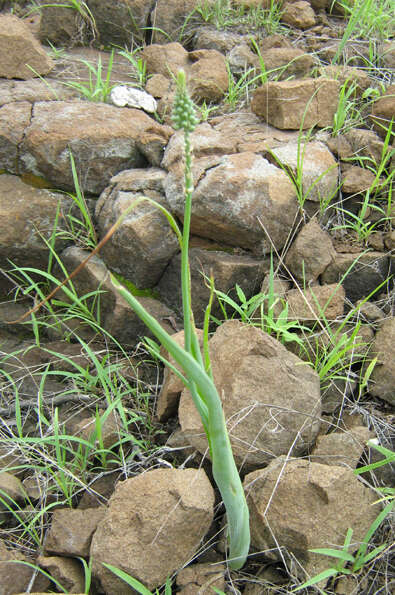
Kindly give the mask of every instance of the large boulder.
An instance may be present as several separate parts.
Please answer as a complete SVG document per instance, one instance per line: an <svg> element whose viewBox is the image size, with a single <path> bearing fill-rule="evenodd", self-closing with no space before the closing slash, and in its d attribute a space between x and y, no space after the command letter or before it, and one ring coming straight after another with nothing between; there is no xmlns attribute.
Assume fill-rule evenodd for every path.
<svg viewBox="0 0 395 595"><path fill-rule="evenodd" d="M113 271L120 274L141 289L153 287L159 280L174 254L180 249L179 242L166 217L158 208L147 200L143 200L133 208L101 250L101 256L108 267ZM125 210L142 198L150 198L168 208L164 195L163 182L166 176L166 171L155 168L144 170L138 169L121 172L111 180L111 184L102 194L97 204L96 215L100 237L104 236Z"/></svg>
<svg viewBox="0 0 395 595"><path fill-rule="evenodd" d="M280 454L303 454L314 441L319 430L321 409L319 378L317 373L288 351L281 343L258 328L236 321L227 321L219 327L209 342L212 370L217 389L222 401L236 463L248 469L256 468L265 464ZM179 420L183 434L193 446L202 453L207 452L207 443L199 416L188 390L184 388L179 405Z"/></svg>
<svg viewBox="0 0 395 595"><path fill-rule="evenodd" d="M137 109L119 108L104 104L98 104L85 101L77 101L69 102L58 101L54 102L37 102L34 107L33 116L30 124L27 128L20 149L19 167L21 171L43 176L59 188L70 190L75 190L70 163L70 151L74 156L80 176L80 185L82 190L96 194L104 190L110 178L121 170L144 166L149 162L154 165L158 165L163 156L163 150L173 132L170 128L160 125L143 112Z"/></svg>
<svg viewBox="0 0 395 595"><path fill-rule="evenodd" d="M114 595L123 595L134 592L102 565L102 561L113 565L141 581L150 589L156 588L165 582L166 578L187 563L195 553L212 522L214 513L214 491L203 469L170 469L166 468L148 471L118 484L113 495L110 499L106 515L99 525L93 538L90 553L93 563L93 575L98 578L105 592Z"/></svg>
<svg viewBox="0 0 395 595"><path fill-rule="evenodd" d="M22 20L15 16L10 14L0 15L0 77L23 79L30 79L35 76L46 75L51 71L54 65L52 60L34 36L29 28Z"/></svg>
<svg viewBox="0 0 395 595"><path fill-rule="evenodd" d="M297 215L298 210L294 185L283 171L271 164L261 156L250 152L198 159L194 160L194 170L195 188L193 192L191 230L194 234L255 251L259 255L269 252L272 246L279 250L284 246ZM176 163L171 169L165 183L166 196L172 211L182 218L184 210L183 167L181 163Z"/></svg>
<svg viewBox="0 0 395 595"><path fill-rule="evenodd" d="M328 568L330 563L327 557L310 552L312 548L339 547L343 545L348 527L353 530L352 541L355 546L348 551L356 550L380 511L380 505L372 506L377 499L377 495L358 480L351 469L341 466L330 466L301 459L289 459L285 457L279 457L271 462L266 468L252 472L245 477L244 486L249 507L252 545L259 551L266 551L273 559L281 559L285 555L292 554L300 564L293 569L299 573L302 567L309 578Z"/></svg>

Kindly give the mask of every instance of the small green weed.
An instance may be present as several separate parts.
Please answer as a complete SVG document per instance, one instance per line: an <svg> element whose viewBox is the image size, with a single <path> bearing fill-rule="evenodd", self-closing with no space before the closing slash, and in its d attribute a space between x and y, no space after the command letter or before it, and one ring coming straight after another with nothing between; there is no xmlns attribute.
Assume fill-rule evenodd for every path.
<svg viewBox="0 0 395 595"><path fill-rule="evenodd" d="M124 50L119 51L118 54L123 57L127 59L131 64L134 70L133 75L136 77L138 86L143 88L147 82L148 78L146 70L146 63L143 58L138 55L142 48L139 47L132 51Z"/></svg>
<svg viewBox="0 0 395 595"><path fill-rule="evenodd" d="M96 67L88 61L84 60L81 61L87 68L89 72L89 81L85 83L84 82L72 81L64 82L61 84L77 90L85 98L90 101L97 102L106 102L112 90L115 85L110 83L114 56L114 49L110 55L106 73L104 77L102 62L100 55Z"/></svg>

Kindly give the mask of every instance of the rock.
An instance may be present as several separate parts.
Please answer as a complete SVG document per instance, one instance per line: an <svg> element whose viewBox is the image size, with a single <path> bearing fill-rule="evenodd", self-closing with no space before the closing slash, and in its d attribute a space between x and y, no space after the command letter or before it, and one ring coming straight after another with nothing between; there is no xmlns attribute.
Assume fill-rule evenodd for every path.
<svg viewBox="0 0 395 595"><path fill-rule="evenodd" d="M395 43L392 41L386 41L381 44L378 53L379 57L382 62L384 67L390 70L395 70Z"/></svg>
<svg viewBox="0 0 395 595"><path fill-rule="evenodd" d="M110 269L131 281L139 288L143 289L152 287L158 282L173 256L180 248L177 238L164 214L147 200L140 203L126 216L116 231L103 247L101 253L103 260ZM99 237L103 238L123 212L137 200L143 197L147 197L159 202L161 206L169 210L169 206L164 197L163 184L166 174L163 170L151 168L147 170L138 169L126 171L113 178L109 187L102 193L96 208L96 217L98 224Z"/></svg>
<svg viewBox="0 0 395 595"><path fill-rule="evenodd" d="M266 71L275 71L276 79L279 78L279 80L286 79L291 76L298 78L301 78L309 75L314 65L313 59L311 55L298 48L278 47L274 47L260 53L264 62Z"/></svg>
<svg viewBox="0 0 395 595"><path fill-rule="evenodd" d="M342 177L342 191L346 194L357 194L362 193L368 189L372 186L376 179L376 175L371 171L367 169L357 166L352 166L347 168Z"/></svg>
<svg viewBox="0 0 395 595"><path fill-rule="evenodd" d="M47 571L51 576L61 584L63 588L67 589L68 593L83 593L85 586L84 572L81 562L74 559L57 556L39 556L38 561L40 567Z"/></svg>
<svg viewBox="0 0 395 595"><path fill-rule="evenodd" d="M330 285L315 286L305 290L293 289L287 293L286 298L289 308L287 317L291 320L297 320L303 324L314 324L324 316L326 320L335 320L344 315L345 295L344 288L339 284L335 283Z"/></svg>
<svg viewBox="0 0 395 595"><path fill-rule="evenodd" d="M356 468L366 446L367 441L375 436L366 426L355 426L352 430L344 432L335 431L329 434L318 437L316 444L310 456L310 461L322 464L329 465L344 466L352 470Z"/></svg>
<svg viewBox="0 0 395 595"><path fill-rule="evenodd" d="M110 94L110 97L113 104L118 107L124 107L126 106L144 110L149 113L154 113L157 109L157 103L153 97L144 91L134 88L118 85L113 88Z"/></svg>
<svg viewBox="0 0 395 595"><path fill-rule="evenodd" d="M283 5L283 9L281 15L281 21L284 23L296 28L304 30L316 25L316 19L314 11L311 7L309 2L303 0L299 0L295 2L287 2Z"/></svg>
<svg viewBox="0 0 395 595"><path fill-rule="evenodd" d="M161 45L162 44L153 43L145 47L140 54L140 56L145 63L147 75L154 74L160 74L168 79L177 75L178 70L182 69L187 70L189 63L188 53L179 42L174 42Z"/></svg>
<svg viewBox="0 0 395 595"><path fill-rule="evenodd" d="M144 0L119 0L115 3L111 0L88 0L87 3L95 20L95 24L98 34L98 38L101 44L106 47L111 46L125 47L126 46L130 47L134 44L138 45L145 42L145 27L149 24L150 4Z"/></svg>
<svg viewBox="0 0 395 595"><path fill-rule="evenodd" d="M7 270L11 268L9 258L15 265L33 267L46 271L48 260L49 250L43 238L49 241L53 233L57 214L58 205L60 205L60 214L57 231L65 230L65 215L71 210L71 200L63 194L35 188L24 184L18 177L2 173L0 177L0 266ZM54 245L55 250L59 253L66 244L58 235Z"/></svg>
<svg viewBox="0 0 395 595"><path fill-rule="evenodd" d="M150 335L148 329L117 291L110 280L109 272L102 260L95 255L90 260L73 280L73 284L79 297L100 290L100 322L102 326L113 337L123 344L135 345L140 336ZM144 306L163 326L170 333L175 332L167 318L174 316L174 312L152 297L143 296L138 298ZM70 274L89 254L76 246L72 246L61 253L61 259L66 269Z"/></svg>
<svg viewBox="0 0 395 595"><path fill-rule="evenodd" d="M156 416L160 422L163 422L176 414L181 393L184 387L182 380L168 367L166 365L164 372L163 381L156 405ZM185 335L183 329L173 335L172 339L177 342L180 346L184 346ZM167 360L181 372L181 368L162 346L161 352ZM199 329L196 329L201 347L203 346L203 331Z"/></svg>
<svg viewBox="0 0 395 595"><path fill-rule="evenodd" d="M228 425L232 447L237 466L246 469L256 468L268 463L273 457L291 452L295 454L304 452L314 441L319 429L321 407L318 375L311 368L300 364L301 360L292 354L277 340L255 327L233 320L219 326L209 343L213 376L219 394L223 402L224 412ZM207 443L198 413L192 401L189 391L184 388L179 405L179 420L183 434L200 453L207 453Z"/></svg>
<svg viewBox="0 0 395 595"><path fill-rule="evenodd" d="M98 508L107 503L114 490L115 484L117 477L113 474L100 476L89 483L89 487L83 493L81 499L78 504L78 510L84 510L92 508Z"/></svg>
<svg viewBox="0 0 395 595"><path fill-rule="evenodd" d="M0 79L0 106L7 104L18 102L26 102L33 103L37 101L41 101L62 100L66 101L75 97L80 97L77 90L64 86L60 81L47 77L44 79L33 79L25 81L21 81ZM24 128L29 124L31 115L31 107L21 106L21 113L25 110L28 112L28 118L24 124ZM13 110L18 106L11 106L8 108Z"/></svg>
<svg viewBox="0 0 395 595"><path fill-rule="evenodd" d="M93 444L98 449L111 449L119 442L122 425L118 414L113 410L109 413L102 409L98 409L96 415L86 418L74 420L69 424L71 428L70 434L81 438ZM98 427L97 414L100 418L100 441L99 438L97 428Z"/></svg>
<svg viewBox="0 0 395 595"><path fill-rule="evenodd" d="M150 589L160 586L170 575L188 562L195 553L212 522L214 510L214 493L210 483L203 469L167 469L152 470L119 483L110 501L106 515L99 525L93 538L90 555L93 560L93 575L100 580L102 588L112 595L120 595L125 593L125 584L103 566L102 561L111 564L121 569L142 582Z"/></svg>
<svg viewBox="0 0 395 595"><path fill-rule="evenodd" d="M204 321L204 315L210 296L210 291L206 277L213 276L216 289L230 295L233 299L237 299L234 289L236 284L240 286L248 299L258 292L263 278L265 265L265 261L255 259L248 255L229 254L225 252L191 248L190 253L191 287L193 299L192 306L195 322L198 326L202 326ZM181 272L181 256L178 252L173 258L160 280L156 288L162 301L182 317L182 298L180 282ZM215 298L212 308L212 315L221 318L223 315L218 302Z"/></svg>
<svg viewBox="0 0 395 595"><path fill-rule="evenodd" d="M193 192L191 230L194 234L244 248L253 250L256 254L261 255L269 251L273 244L278 250L285 244L290 230L294 223L297 212L295 189L286 174L259 155L249 152L228 155L207 161L194 159L194 170L195 188ZM183 169L180 163L172 168L166 179L165 186L166 197L173 212L182 218L184 209Z"/></svg>
<svg viewBox="0 0 395 595"><path fill-rule="evenodd" d="M378 361L370 377L371 384L369 386L369 392L374 396L384 400L393 405L395 404L395 355L394 351L395 341L395 318L392 317L384 321L380 329L376 335L369 356L371 358L377 357Z"/></svg>
<svg viewBox="0 0 395 595"><path fill-rule="evenodd" d="M54 65L52 60L34 37L29 28L22 20L15 16L10 14L2 14L0 17L0 76L5 78L30 79L35 76L46 75L51 71Z"/></svg>
<svg viewBox="0 0 395 595"><path fill-rule="evenodd" d="M271 125L281 129L291 129L295 130L311 128L313 126L323 127L332 126L334 114L337 108L340 82L330 79L319 78L288 81L268 82L256 90L252 99L251 108L254 113L260 116Z"/></svg>
<svg viewBox="0 0 395 595"><path fill-rule="evenodd" d="M320 72L321 76L338 80L342 86L346 83L347 89L354 83L355 85L355 95L360 96L371 86L372 82L368 75L363 70L353 67L348 66L328 65L320 68Z"/></svg>
<svg viewBox="0 0 395 595"><path fill-rule="evenodd" d="M45 551L49 554L53 554L57 556L88 557L89 553L92 537L98 525L107 513L104 507L81 510L68 508L54 510L51 525L46 537L45 546Z"/></svg>
<svg viewBox="0 0 395 595"><path fill-rule="evenodd" d="M49 588L50 582L45 576L38 572L35 577L35 570L25 564L16 564L14 561L16 560L33 564L34 560L28 558L22 555L19 549L7 549L4 542L0 539L0 577L1 595L13 595L21 591L25 591L32 588L39 591L45 591ZM34 576L33 584L31 584Z"/></svg>
<svg viewBox="0 0 395 595"><path fill-rule="evenodd" d="M342 160L349 158L353 155L353 151L351 145L347 140L344 135L340 134L335 137L331 137L325 142L331 152L337 157Z"/></svg>
<svg viewBox="0 0 395 595"><path fill-rule="evenodd" d="M171 82L168 78L161 74L153 74L148 80L145 86L145 90L151 95L156 98L161 98L167 95L169 91L171 86Z"/></svg>
<svg viewBox="0 0 395 595"><path fill-rule="evenodd" d="M10 173L16 173L18 166L19 147L23 139L24 133L26 128L30 122L32 111L32 107L30 103L21 101L17 103L12 103L4 105L0 108L0 170L4 170Z"/></svg>
<svg viewBox="0 0 395 595"><path fill-rule="evenodd" d="M10 473L2 470L0 473L0 510L4 512L5 511L13 510L26 499L26 494L24 490L22 482L17 477Z"/></svg>
<svg viewBox="0 0 395 595"><path fill-rule="evenodd" d="M395 84L388 86L384 94L373 103L371 118L378 134L383 138L385 138L390 125L395 119Z"/></svg>
<svg viewBox="0 0 395 595"><path fill-rule="evenodd" d="M303 196L304 200L314 201L319 203L327 201L330 197L335 196L338 183L339 168L337 163L330 152L322 142L312 141L303 145L292 142L284 144L272 149L270 153L272 161L278 164L285 169L291 171L296 180L299 170L301 169Z"/></svg>
<svg viewBox="0 0 395 595"><path fill-rule="evenodd" d="M205 101L208 102L219 102L227 91L229 84L228 73L224 56L215 50L208 50L197 50L189 53L189 57L194 63L189 67L188 72L189 87L192 98L199 102Z"/></svg>
<svg viewBox="0 0 395 595"><path fill-rule="evenodd" d="M74 157L78 171L83 172L80 176L80 186L83 191L99 193L105 188L110 178L121 170L144 166L147 160L158 165L164 148L172 132L169 128L158 124L142 111L131 108L126 110L104 104L81 101L65 102L36 102L31 123L25 132L25 136L20 148L20 156L19 165L22 171L43 176L58 187L69 190L75 190L70 163L70 150Z"/></svg>
<svg viewBox="0 0 395 595"><path fill-rule="evenodd" d="M248 42L245 36L236 32L228 30L217 30L216 28L207 26L198 28L194 36L193 45L194 49L214 49L226 55L229 52L236 46Z"/></svg>
<svg viewBox="0 0 395 595"><path fill-rule="evenodd" d="M330 235L322 229L315 218L304 225L291 246L286 255L285 263L291 272L297 279L306 283L317 280L335 256L335 252Z"/></svg>
<svg viewBox="0 0 395 595"><path fill-rule="evenodd" d="M346 296L353 304L359 300L368 297L384 281L388 278L389 272L389 261L387 256L380 252L372 252L354 253L337 253L335 257L322 274L321 278L321 282L325 284L329 284L341 282L346 292Z"/></svg>
<svg viewBox="0 0 395 595"><path fill-rule="evenodd" d="M381 163L382 156L384 147L384 143L380 139L378 135L372 130L354 128L347 132L344 136L348 143L351 145L352 151L360 156L374 160L377 164Z"/></svg>
<svg viewBox="0 0 395 595"><path fill-rule="evenodd" d="M249 506L252 544L258 551L268 551L271 547L270 555L277 560L288 552L294 556L308 576L313 576L328 568L328 559L324 556L310 552L311 548L342 547L348 527L353 529L353 542L356 549L380 511L379 505L371 506L378 499L373 490L366 488L355 476L352 470L344 467L323 465L300 459L289 459L285 457L279 457L271 462L266 469L256 471L247 475L244 481L244 485Z"/></svg>
<svg viewBox="0 0 395 595"><path fill-rule="evenodd" d="M239 45L237 45L231 49L229 53L227 58L230 70L231 70L232 74L242 75L250 68L259 68L259 60L257 54L252 51L247 43L242 43Z"/></svg>
<svg viewBox="0 0 395 595"><path fill-rule="evenodd" d="M66 6L62 0L53 0L49 6L40 7L41 16L38 35L40 40L44 43L50 42L56 46L74 45L78 44L82 45L95 38L96 34L93 22L89 18L85 19L75 10L70 6Z"/></svg>
<svg viewBox="0 0 395 595"><path fill-rule="evenodd" d="M197 563L199 564L193 564L180 570L177 574L177 587L181 590L177 591L183 595L195 595L199 592L199 595L208 595L213 593L213 588L215 588L223 591L225 587L224 572L225 574L225 565L219 564Z"/></svg>
<svg viewBox="0 0 395 595"><path fill-rule="evenodd" d="M150 14L150 21L155 28L152 32L152 41L156 43L162 43L169 39L179 39L183 37L186 24L194 10L201 5L201 0L182 0L182 3L178 0L157 0ZM206 0L207 7L215 3L215 0Z"/></svg>

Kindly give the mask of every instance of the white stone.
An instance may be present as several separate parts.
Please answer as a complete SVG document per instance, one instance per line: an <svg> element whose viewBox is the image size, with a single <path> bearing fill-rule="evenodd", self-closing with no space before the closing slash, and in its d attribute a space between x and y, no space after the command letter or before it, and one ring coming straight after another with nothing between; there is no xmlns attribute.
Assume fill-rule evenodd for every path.
<svg viewBox="0 0 395 595"><path fill-rule="evenodd" d="M146 112L153 113L157 110L157 102L152 96L144 91L138 89L125 86L115 86L111 92L110 97L113 104L118 107L124 107L126 106L145 110Z"/></svg>

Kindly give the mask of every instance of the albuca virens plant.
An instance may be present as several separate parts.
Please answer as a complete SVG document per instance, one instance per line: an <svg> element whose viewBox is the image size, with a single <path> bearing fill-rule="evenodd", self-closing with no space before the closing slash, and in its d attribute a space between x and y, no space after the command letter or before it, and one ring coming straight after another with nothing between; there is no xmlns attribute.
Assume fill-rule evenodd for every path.
<svg viewBox="0 0 395 595"><path fill-rule="evenodd" d="M193 185L192 172L192 155L190 135L197 123L193 104L186 90L185 72L179 71L177 81L177 90L173 112L173 119L175 127L184 131L184 153L185 163L184 174L185 196L184 222L181 243L181 279L185 338L184 347L179 346L154 318L143 308L141 304L128 290L113 279L116 288L183 370L179 375L190 392L195 405L200 415L208 441L214 479L220 491L227 512L229 546L229 566L233 569L239 569L244 565L249 549L250 542L249 513L240 477L234 460L221 401L212 377L208 346L208 327L210 314L211 300L206 310L204 329L204 356L202 356L192 314L189 259L188 254ZM149 345L158 353L150 340Z"/></svg>

